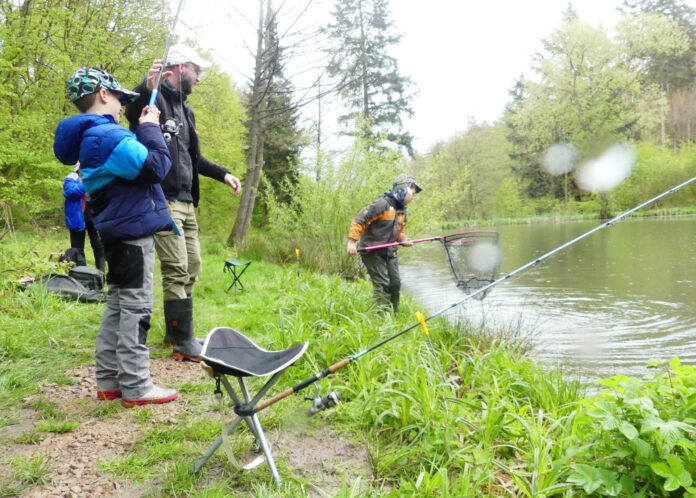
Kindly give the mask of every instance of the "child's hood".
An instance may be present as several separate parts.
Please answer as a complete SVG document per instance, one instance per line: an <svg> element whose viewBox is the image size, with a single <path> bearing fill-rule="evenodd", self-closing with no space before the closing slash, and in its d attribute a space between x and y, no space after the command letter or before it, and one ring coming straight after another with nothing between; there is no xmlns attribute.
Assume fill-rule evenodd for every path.
<svg viewBox="0 0 696 498"><path fill-rule="evenodd" d="M78 114L60 121L56 130L54 144L54 154L63 164L70 165L76 164L79 158L80 146L84 132L92 127L105 124L116 124L114 119L111 115L83 114Z"/></svg>

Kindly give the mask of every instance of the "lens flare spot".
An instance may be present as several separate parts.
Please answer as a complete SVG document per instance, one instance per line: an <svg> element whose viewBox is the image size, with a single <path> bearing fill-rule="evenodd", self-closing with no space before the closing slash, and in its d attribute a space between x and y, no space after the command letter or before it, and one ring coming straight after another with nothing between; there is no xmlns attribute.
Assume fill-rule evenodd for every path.
<svg viewBox="0 0 696 498"><path fill-rule="evenodd" d="M549 146L543 157L541 164L543 169L548 173L554 175L559 175L568 173L574 169L578 162L578 152L576 148L570 144L566 143L560 143Z"/></svg>
<svg viewBox="0 0 696 498"><path fill-rule="evenodd" d="M576 185L583 190L596 193L605 193L615 188L629 176L636 164L638 155L635 147L628 143L619 143L611 146L599 158L585 161L577 169L574 174Z"/></svg>
<svg viewBox="0 0 696 498"><path fill-rule="evenodd" d="M468 265L475 271L481 273L486 273L494 271L501 264L502 254L499 245L494 243L484 242L485 243L476 244L468 254Z"/></svg>

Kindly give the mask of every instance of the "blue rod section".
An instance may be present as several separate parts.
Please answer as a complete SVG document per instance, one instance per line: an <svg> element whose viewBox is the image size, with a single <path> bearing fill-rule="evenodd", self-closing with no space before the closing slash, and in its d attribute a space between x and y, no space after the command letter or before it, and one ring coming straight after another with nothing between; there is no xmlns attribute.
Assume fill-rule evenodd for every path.
<svg viewBox="0 0 696 498"><path fill-rule="evenodd" d="M169 34L162 61L162 66L159 71L151 95L148 106L152 106L154 105L159 91L161 76L165 66L168 53L173 37L175 28L183 2L183 0L180 0L175 15L171 29Z"/></svg>

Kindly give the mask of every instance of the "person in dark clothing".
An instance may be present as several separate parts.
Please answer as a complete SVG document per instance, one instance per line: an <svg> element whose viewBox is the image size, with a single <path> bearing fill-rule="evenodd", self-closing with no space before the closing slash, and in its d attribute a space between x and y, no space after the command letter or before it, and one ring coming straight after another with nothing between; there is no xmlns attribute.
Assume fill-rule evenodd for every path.
<svg viewBox="0 0 696 498"><path fill-rule="evenodd" d="M193 328L193 306L192 291L197 278L201 271L199 231L194 209L199 203L199 174L215 179L228 185L236 196L241 190L241 182L226 169L208 160L201 154L193 110L186 99L199 81L200 72L209 68L212 64L204 60L192 49L186 45L178 44L170 47L164 67L161 61L155 60L143 83L133 89L141 96L127 107L126 114L132 128L137 125L137 117L149 101L158 73L163 67L161 87L156 99L156 105L160 110L160 124L172 158L172 168L161 184L174 220L181 235L170 233L155 234L155 245L161 264L165 322L164 345L174 347L174 359L200 361L201 340L195 338Z"/></svg>
<svg viewBox="0 0 696 498"><path fill-rule="evenodd" d="M407 247L414 244L405 235L403 230L407 222L406 206L411 202L415 195L423 190L412 175L402 174L397 177L391 189L358 213L351 224L347 249L349 256L358 253L356 244L359 239L361 248L397 242ZM367 269L373 285L375 302L380 306L387 306L390 302L394 311L398 310L401 284L400 280L396 247L390 247L361 253L361 258Z"/></svg>
<svg viewBox="0 0 696 498"><path fill-rule="evenodd" d="M86 201L87 195L79 175L79 162L74 171L64 177L63 190L66 226L70 233L71 248L76 250L84 261L85 233L89 236L90 244L94 254L96 268L104 272L106 263L103 244L98 233L92 221L91 209Z"/></svg>
<svg viewBox="0 0 696 498"><path fill-rule="evenodd" d="M171 159L158 124L159 112L154 106L144 108L134 133L118 125L123 104L135 98L137 94L123 88L112 75L98 68L85 67L78 70L67 82L68 95L81 113L61 121L56 129L53 152L63 164L75 165L79 159L84 187L90 198L94 224L102 239L109 268L107 276L108 288L106 306L95 342L95 355L98 399L121 399L125 407L173 401L178 395L176 390L155 386L150 376L148 348L140 343L139 336L149 328L153 297L154 245L153 234L163 230L172 230L173 224L159 183L169 171Z"/></svg>

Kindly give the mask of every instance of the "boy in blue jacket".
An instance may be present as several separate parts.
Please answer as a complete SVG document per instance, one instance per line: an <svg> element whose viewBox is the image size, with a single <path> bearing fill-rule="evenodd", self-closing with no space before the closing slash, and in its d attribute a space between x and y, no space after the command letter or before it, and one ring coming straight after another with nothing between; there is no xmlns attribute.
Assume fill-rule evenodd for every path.
<svg viewBox="0 0 696 498"><path fill-rule="evenodd" d="M60 121L56 130L54 153L63 164L73 165L80 161L83 184L91 202L93 222L103 241L108 268L107 280L108 286L106 306L96 340L95 350L97 394L100 399L113 399L121 397L125 407L153 403L164 403L176 399L178 391L155 386L150 377L148 348L139 342L139 337L149 329L153 301L154 233L172 229L172 220L159 183L167 174L171 165L171 158L159 126L159 112L156 107L145 107L139 117L139 123L134 133L118 125L122 106L137 98L138 94L122 88L113 76L97 67L83 67L71 76L67 83L68 96L82 113Z"/></svg>

